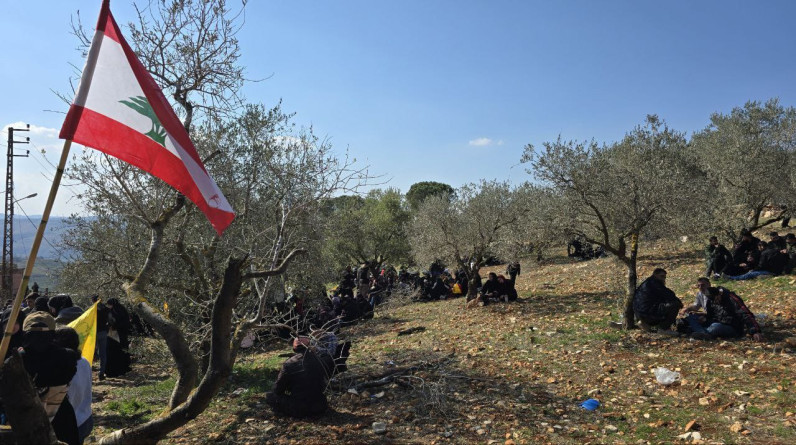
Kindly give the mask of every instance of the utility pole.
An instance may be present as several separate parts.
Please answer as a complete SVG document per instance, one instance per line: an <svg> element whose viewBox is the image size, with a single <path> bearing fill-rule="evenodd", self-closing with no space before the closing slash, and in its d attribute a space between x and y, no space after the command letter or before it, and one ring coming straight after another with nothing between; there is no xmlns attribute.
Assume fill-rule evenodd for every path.
<svg viewBox="0 0 796 445"><path fill-rule="evenodd" d="M29 157L29 150L23 155L18 155L14 154L14 144L29 144L30 138L26 136L25 141L18 141L14 140L14 132L28 132L30 125L28 124L25 129L17 129L12 127L8 127L8 140L7 163L6 185L5 194L5 216L3 238L2 279L2 288L0 294L2 297L2 303L14 297L13 280L14 263L13 262L13 229L14 207L15 202L13 191L13 157Z"/></svg>

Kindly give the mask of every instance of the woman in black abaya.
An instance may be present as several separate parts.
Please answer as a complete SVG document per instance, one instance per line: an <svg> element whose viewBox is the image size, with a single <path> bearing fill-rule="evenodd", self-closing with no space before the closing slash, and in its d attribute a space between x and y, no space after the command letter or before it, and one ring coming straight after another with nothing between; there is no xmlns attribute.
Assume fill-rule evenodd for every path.
<svg viewBox="0 0 796 445"><path fill-rule="evenodd" d="M105 305L109 308L108 318L109 332L108 330L107 353L107 363L105 372L105 376L112 377L120 376L130 371L129 336L131 324L129 314L124 306L115 298L110 298Z"/></svg>

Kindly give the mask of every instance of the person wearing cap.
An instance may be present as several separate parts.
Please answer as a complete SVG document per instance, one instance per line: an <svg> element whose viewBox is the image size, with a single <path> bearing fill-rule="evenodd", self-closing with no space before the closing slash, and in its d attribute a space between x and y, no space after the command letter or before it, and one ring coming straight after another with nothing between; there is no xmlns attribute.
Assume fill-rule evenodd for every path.
<svg viewBox="0 0 796 445"><path fill-rule="evenodd" d="M41 296L36 291L30 293L26 296L24 301L25 305L21 312L22 312L26 315L35 311L35 300Z"/></svg>
<svg viewBox="0 0 796 445"><path fill-rule="evenodd" d="M266 393L266 402L276 414L299 418L323 414L329 408L324 392L335 367L334 361L330 355L318 353L308 337L299 337L294 339L293 344L294 355L284 362L271 392Z"/></svg>
<svg viewBox="0 0 796 445"><path fill-rule="evenodd" d="M67 393L69 383L76 373L77 364L80 354L72 350L56 345L54 334L56 323L54 318L48 312L36 311L26 317L23 326L24 335L22 346L19 350L26 370L31 377L40 399L51 422L55 417ZM61 440L70 443L74 443L71 433L60 429L55 429L56 436Z"/></svg>

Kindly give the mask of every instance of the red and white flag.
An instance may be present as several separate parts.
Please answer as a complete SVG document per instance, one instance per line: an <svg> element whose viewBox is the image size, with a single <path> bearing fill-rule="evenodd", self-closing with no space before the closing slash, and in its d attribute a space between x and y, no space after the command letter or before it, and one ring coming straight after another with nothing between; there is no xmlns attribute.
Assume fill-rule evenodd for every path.
<svg viewBox="0 0 796 445"><path fill-rule="evenodd" d="M101 151L144 170L161 179L189 198L206 216L220 236L234 218L234 212L216 184L206 171L200 158L184 127L150 74L145 69L124 39L110 11L109 0L104 0L95 33L77 93L60 132L60 137Z"/></svg>

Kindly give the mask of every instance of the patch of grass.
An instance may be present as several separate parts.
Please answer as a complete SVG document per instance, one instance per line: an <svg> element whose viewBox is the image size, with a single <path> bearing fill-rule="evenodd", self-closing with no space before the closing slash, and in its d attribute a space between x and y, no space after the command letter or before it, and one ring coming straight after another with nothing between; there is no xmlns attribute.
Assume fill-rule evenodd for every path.
<svg viewBox="0 0 796 445"><path fill-rule="evenodd" d="M144 417L152 412L152 409L145 403L136 398L127 399L108 402L107 406L108 410L113 411L119 415L125 417L132 418L140 416Z"/></svg>

